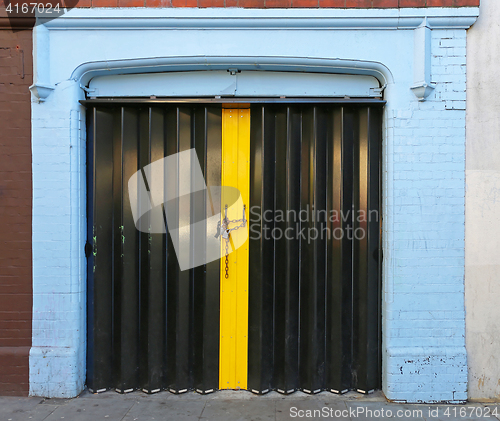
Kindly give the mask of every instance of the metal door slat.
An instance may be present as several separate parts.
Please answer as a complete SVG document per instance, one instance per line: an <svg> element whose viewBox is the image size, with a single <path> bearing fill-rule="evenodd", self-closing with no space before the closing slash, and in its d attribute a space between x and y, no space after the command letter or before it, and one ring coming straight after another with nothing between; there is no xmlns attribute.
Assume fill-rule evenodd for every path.
<svg viewBox="0 0 500 421"><path fill-rule="evenodd" d="M178 270L178 276L174 281L176 285L175 303L176 309L175 346L176 376L169 385L169 389L179 392L190 388L192 380L191 375L192 353L193 349L192 338L193 307L192 300L193 281L192 276L192 270L186 270L184 271ZM179 107L177 110L177 139L178 148L177 152L181 152L189 150L192 146L191 125L191 108L185 107ZM191 209L189 205L190 199L184 201L178 200L178 227L188 225L191 219ZM180 252L189 254L191 250L187 249ZM185 176L184 174L179 177L179 184L182 180L180 178ZM187 205L185 209L182 205Z"/></svg>
<svg viewBox="0 0 500 421"><path fill-rule="evenodd" d="M219 295L219 284L220 270L218 261L213 261L204 265L194 268L194 332L193 336L194 346L194 388L201 393L218 389L219 362L219 327L218 323L220 302ZM221 159L221 115L218 110L210 108L200 108L195 111L195 123L194 127L195 147L206 182L208 186L221 186L221 175L220 171ZM220 202L210 197L208 192L204 192L203 203L195 207L197 212L205 211L207 215L217 215L220 211ZM216 226L205 223L207 236L216 232ZM201 214L196 216L195 220L199 221L203 219ZM206 237L195 241L206 241Z"/></svg>
<svg viewBox="0 0 500 421"><path fill-rule="evenodd" d="M112 145L109 141L113 136L113 116L111 112L101 111L94 109L89 114L91 125L89 132L88 161L90 165L88 188L91 200L88 213L93 223L88 225L88 240L93 247L88 260L89 285L88 290L88 321L93 328L88 337L88 387L95 391L111 387L112 377L112 337L113 321L111 304L113 291L111 258L113 245L112 226L109 216L113 212L112 193L112 187L106 180L112 179L113 160L112 155ZM99 203L99 213L95 210Z"/></svg>
<svg viewBox="0 0 500 421"><path fill-rule="evenodd" d="M322 110L314 106L303 113L302 147L303 155L303 165L301 191L302 202L300 210L308 216L302 226L307 237L307 241L301 241L301 286L300 297L301 301L300 316L300 349L301 353L300 368L300 374L301 388L311 392L322 390L324 386L325 350L324 332L325 314L325 247L321 239L322 225L319 219L321 210L325 209L326 188L322 185L326 180L325 173L326 155L323 149L326 143L322 125ZM313 237L315 241L308 241Z"/></svg>
<svg viewBox="0 0 500 421"><path fill-rule="evenodd" d="M275 133L276 141L276 152L275 209L283 216L276 219L275 227L290 239L283 241L275 241L275 257L279 270L276 270L275 283L275 294L282 298L276 301L275 312L275 335L274 360L275 384L277 389L287 393L296 389L299 383L298 372L299 315L297 311L299 307L299 242L297 238L297 223L294 218L286 218L288 210L297 215L300 209L300 198L298 192L291 187L300 185L300 153L296 145L300 145L300 135L301 125L300 116L293 107L288 107L277 112Z"/></svg>
<svg viewBox="0 0 500 421"><path fill-rule="evenodd" d="M114 240L113 257L114 315L114 339L115 369L117 373L115 388L121 392L132 389L137 385L138 379L139 316L140 276L141 257L136 254L142 235L136 228L131 214L130 203L126 181L136 172L139 165L139 157L138 142L142 145L147 139L143 140L138 132L139 122L139 116L133 111L124 107L120 111L119 116L115 116L115 123L118 127L114 134L113 149L114 163L113 180L113 195L114 209L113 222Z"/></svg>
<svg viewBox="0 0 500 421"><path fill-rule="evenodd" d="M349 211L352 198L350 186L352 174L352 148L353 140L349 130L349 121L345 121L351 116L344 108L331 110L328 128L329 138L327 157L328 163L328 174L332 174L327 179L327 208L331 210L336 217L328 219L328 225L332 234L327 244L327 279L326 296L328 309L326 323L326 354L330 356L326 363L326 382L330 390L340 392L350 388L351 382L351 354L352 306L351 302L352 286L352 242L341 234L346 231L350 223L341 217Z"/></svg>
<svg viewBox="0 0 500 421"><path fill-rule="evenodd" d="M255 106L251 111L250 168L250 225L255 228L250 230L249 245L249 312L248 389L260 393L270 390L273 380L274 326L273 322L274 306L274 245L272 241L266 240L259 233L270 232L274 229L274 222L266 218L266 211L274 209L274 194L275 149L274 142L267 139L274 139L275 127L274 115L264 106Z"/></svg>
<svg viewBox="0 0 500 421"><path fill-rule="evenodd" d="M165 303L166 289L165 282L157 282L164 279L166 268L166 236L158 233L147 234L146 257L145 263L141 268L141 297L148 305L141 305L140 365L141 378L138 387L149 393L162 389L164 382L163 366L166 335L164 327L165 323L166 301ZM158 161L165 156L165 147L164 112L160 109L150 108L142 112L143 119L142 130L148 131L149 141L148 157L150 162ZM150 178L148 185L150 189L160 192L164 192L163 178ZM164 217L160 214L159 218L152 217L150 223L158 230L166 230ZM163 214L162 208L152 211Z"/></svg>

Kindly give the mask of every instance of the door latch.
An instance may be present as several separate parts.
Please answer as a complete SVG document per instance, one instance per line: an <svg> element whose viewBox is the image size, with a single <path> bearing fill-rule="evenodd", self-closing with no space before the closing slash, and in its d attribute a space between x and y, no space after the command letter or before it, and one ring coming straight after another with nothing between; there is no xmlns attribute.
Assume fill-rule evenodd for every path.
<svg viewBox="0 0 500 421"><path fill-rule="evenodd" d="M214 238L218 238L222 235L222 239L225 240L225 278L227 279L229 276L228 272L229 266L228 253L229 255L230 232L246 226L246 205L243 206L243 218L238 220L229 220L227 216L227 211L228 207L226 203L224 211L224 220L218 222L217 227L217 231ZM240 224L232 228L229 228L229 224L235 224L233 223Z"/></svg>

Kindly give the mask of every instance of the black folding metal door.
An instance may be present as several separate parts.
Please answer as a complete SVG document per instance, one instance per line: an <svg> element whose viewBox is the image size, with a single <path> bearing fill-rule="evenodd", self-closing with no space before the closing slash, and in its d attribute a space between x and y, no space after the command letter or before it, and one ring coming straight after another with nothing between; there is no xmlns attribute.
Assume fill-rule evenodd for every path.
<svg viewBox="0 0 500 421"><path fill-rule="evenodd" d="M381 109L375 106L342 107L321 105L307 106L256 106L252 109L251 132L251 207L254 218L260 225L250 236L249 357L249 389L262 393L274 389L288 394L298 389L311 393L326 390L341 392L351 389L367 392L380 387L381 380L380 333L380 177Z"/></svg>
<svg viewBox="0 0 500 421"><path fill-rule="evenodd" d="M274 389L286 394L299 389L312 393L322 390L342 391L352 389L367 391L380 387L380 173L381 109L379 105L345 106L322 104L253 104L251 110L249 313L248 389L259 393ZM112 388L122 392L138 389L151 393L166 389L179 393L190 389L205 393L218 389L219 363L219 307L220 269L218 261L184 271L180 270L170 236L137 231L133 221L126 184L132 175L154 161L195 147L207 186L219 186L221 181L221 105L185 104L102 105L89 102L88 107L88 241L86 247L88 259L88 330L87 381L89 389L95 392ZM198 221L203 219L199 209L207 209L206 198L187 218Z"/></svg>
<svg viewBox="0 0 500 421"><path fill-rule="evenodd" d="M218 388L219 294L219 262L215 261L186 271L181 271L173 247L170 235L142 233L137 230L132 217L128 195L127 182L134 173L152 162L172 154L195 148L207 185L221 185L221 107L95 107L88 108L88 348L87 377L88 387L94 391L113 388L120 392L141 389L149 393L165 389L178 393L191 389L204 393ZM206 202L195 208L206 209ZM190 218L204 220L193 213Z"/></svg>

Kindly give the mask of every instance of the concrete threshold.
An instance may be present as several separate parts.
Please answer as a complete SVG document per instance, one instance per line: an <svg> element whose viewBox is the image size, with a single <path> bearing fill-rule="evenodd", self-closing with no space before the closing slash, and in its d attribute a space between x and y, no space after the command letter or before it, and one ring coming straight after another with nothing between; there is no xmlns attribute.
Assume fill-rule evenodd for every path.
<svg viewBox="0 0 500 421"><path fill-rule="evenodd" d="M388 402L380 391L367 395L351 392L341 395L325 392L313 395L297 392L287 395L271 392L261 396L245 391L220 391L206 395L190 392L177 395L169 392L161 392L149 395L139 391L123 394L112 391L96 394L85 391L79 397L72 399L56 399L0 397L0 421L164 421L192 421L272 421L299 420L395 420L454 421L500 420L500 404L467 403L462 405L399 404Z"/></svg>

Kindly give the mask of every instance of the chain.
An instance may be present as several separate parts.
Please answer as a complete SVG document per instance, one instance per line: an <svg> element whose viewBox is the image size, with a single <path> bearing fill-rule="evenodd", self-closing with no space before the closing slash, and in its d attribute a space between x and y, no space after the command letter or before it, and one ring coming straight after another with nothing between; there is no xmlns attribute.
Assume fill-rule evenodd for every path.
<svg viewBox="0 0 500 421"><path fill-rule="evenodd" d="M229 261L228 256L229 242L230 240L228 239L230 238L226 239L225 252L225 278L228 279L229 275L228 270L229 272Z"/></svg>
<svg viewBox="0 0 500 421"><path fill-rule="evenodd" d="M241 228L245 227L246 223L246 221L245 219L241 219L239 220L227 220L227 224L237 223L241 222L241 224L237 226L230 229L227 229L228 234L229 233L240 228Z"/></svg>
<svg viewBox="0 0 500 421"><path fill-rule="evenodd" d="M229 252L230 234L233 231L246 226L246 219L245 214L246 206L244 206L243 211L243 218L238 220L229 220L227 217L227 204L225 210L225 214L224 218L221 224L220 220L217 226L217 232L214 238L218 238L221 234L225 243L225 278L228 279L229 277L229 260L228 256ZM234 224L239 223L240 224L232 228L229 228L229 224Z"/></svg>

